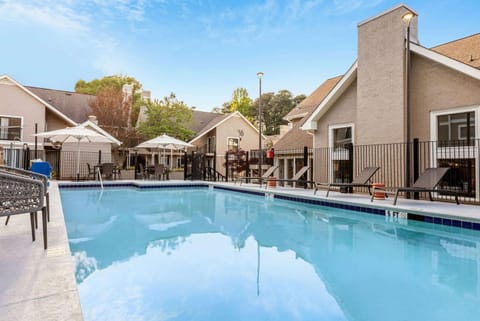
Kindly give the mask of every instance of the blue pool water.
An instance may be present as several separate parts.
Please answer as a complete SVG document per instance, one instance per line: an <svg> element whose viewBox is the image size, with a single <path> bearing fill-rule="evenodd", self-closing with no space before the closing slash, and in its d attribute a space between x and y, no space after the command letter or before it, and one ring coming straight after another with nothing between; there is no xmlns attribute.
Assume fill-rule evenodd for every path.
<svg viewBox="0 0 480 321"><path fill-rule="evenodd" d="M263 320L434 321L459 321L480 320L480 234L474 231L411 221L390 222L386 217L231 192L204 188L143 190L125 188L100 191L92 189L60 190L70 245L76 264L76 276L85 320Z"/></svg>

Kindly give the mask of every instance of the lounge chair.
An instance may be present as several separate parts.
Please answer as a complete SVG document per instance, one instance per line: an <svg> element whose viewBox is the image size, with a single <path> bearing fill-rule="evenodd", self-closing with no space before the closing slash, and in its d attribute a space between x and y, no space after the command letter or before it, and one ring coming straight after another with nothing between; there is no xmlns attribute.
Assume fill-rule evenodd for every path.
<svg viewBox="0 0 480 321"><path fill-rule="evenodd" d="M387 189L375 187L373 191L377 190L382 191L386 193L391 193L395 192L395 197L392 205L396 205L399 193L403 192L424 193L428 193L430 201L433 201L432 192L439 191L446 194L454 195L457 205L459 205L458 194L456 191L442 190L437 189L438 185L442 179L450 169L449 167L441 167L437 168L427 168L420 176L411 187L389 188L389 189L394 191L388 191ZM371 200L373 202L373 195Z"/></svg>
<svg viewBox="0 0 480 321"><path fill-rule="evenodd" d="M326 195L327 198L332 187L367 187L371 195L371 190L372 184L371 179L374 175L379 169L381 167L365 167L359 175L356 176L354 180L350 183L330 183L326 184L318 183L315 184L315 188L314 195L315 195L317 191L319 186L328 186L328 189Z"/></svg>
<svg viewBox="0 0 480 321"><path fill-rule="evenodd" d="M249 182L247 181L251 180L259 180L260 185L262 185L262 182L268 180L268 179L278 168L278 166L272 166L267 169L267 171L260 177L240 177L234 182L240 181L240 186L243 181Z"/></svg>
<svg viewBox="0 0 480 321"><path fill-rule="evenodd" d="M309 184L312 186L314 186L315 182L301 179L303 175L305 175L310 168L309 166L304 166L297 172L293 178L289 179L276 179L276 182L291 182L294 188L297 183L302 183ZM266 184L266 189L268 186L268 184Z"/></svg>

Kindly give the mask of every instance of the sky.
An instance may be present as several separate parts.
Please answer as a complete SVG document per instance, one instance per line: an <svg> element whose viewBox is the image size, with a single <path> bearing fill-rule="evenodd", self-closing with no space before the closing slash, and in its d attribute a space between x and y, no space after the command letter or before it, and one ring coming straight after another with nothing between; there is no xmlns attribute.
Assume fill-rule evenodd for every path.
<svg viewBox="0 0 480 321"><path fill-rule="evenodd" d="M150 90L153 98L162 98L172 92L189 106L208 112L230 100L234 89L244 86L253 100L259 95L258 71L263 71L262 92L276 92L285 88L295 94L309 94L325 80L344 73L356 59L358 23L395 6L401 2L384 0L184 0L26 0L20 1L0 0L0 75L6 74L24 85L72 91L79 78L87 81L109 75L119 74L133 76L142 83L145 90ZM479 16L480 1L415 0L404 3L418 13L419 37L421 46L430 47L480 32Z"/></svg>

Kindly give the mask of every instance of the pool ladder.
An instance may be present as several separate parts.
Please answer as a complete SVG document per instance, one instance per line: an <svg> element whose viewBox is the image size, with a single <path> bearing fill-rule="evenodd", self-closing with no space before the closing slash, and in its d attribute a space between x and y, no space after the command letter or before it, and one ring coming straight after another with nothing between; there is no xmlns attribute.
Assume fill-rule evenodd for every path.
<svg viewBox="0 0 480 321"><path fill-rule="evenodd" d="M103 188L103 183L100 169L101 168L97 167L97 173L100 183L100 184L102 191L104 187Z"/></svg>

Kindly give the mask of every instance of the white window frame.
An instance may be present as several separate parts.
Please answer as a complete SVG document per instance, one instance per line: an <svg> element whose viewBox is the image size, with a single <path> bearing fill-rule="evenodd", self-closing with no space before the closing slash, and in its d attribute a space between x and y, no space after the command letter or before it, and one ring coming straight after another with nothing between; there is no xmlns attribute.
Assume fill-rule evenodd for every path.
<svg viewBox="0 0 480 321"><path fill-rule="evenodd" d="M0 118L4 118L2 117L9 118L15 118L20 119L20 136L19 138L22 143L23 141L24 121L24 117L23 116L15 115L10 115L0 114ZM14 142L16 141L14 140L2 140L2 141L7 143Z"/></svg>
<svg viewBox="0 0 480 321"><path fill-rule="evenodd" d="M475 159L475 179L476 183L475 189L476 193L475 197L477 201L480 200L480 194L479 187L480 189L479 174L480 158L478 142L480 138L480 105L475 105L471 106L468 106L435 111L430 111L430 137L435 147L431 149L431 167L437 167L437 155L447 155L451 153L454 155L465 155L464 159L471 158ZM436 147L436 143L438 142L438 116L460 113L465 113L467 112L474 112L475 118L475 145L471 146L457 147ZM458 152L460 148L462 151Z"/></svg>
<svg viewBox="0 0 480 321"><path fill-rule="evenodd" d="M353 123L343 123L339 124L329 125L328 130L328 136L329 134L328 140L329 144L328 145L330 150L333 150L334 144L334 135L333 133L335 129L351 127L352 137L352 144L354 144L355 140L355 124ZM333 182L333 163L334 157L333 153L329 153L329 167L328 176L329 182Z"/></svg>
<svg viewBox="0 0 480 321"><path fill-rule="evenodd" d="M237 141L237 145L239 150L240 148L240 137L236 136L230 136L226 138L227 151L229 151L229 140L232 139L236 139Z"/></svg>

